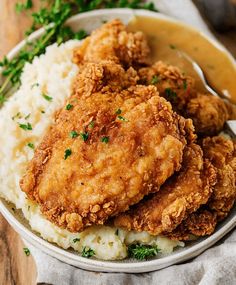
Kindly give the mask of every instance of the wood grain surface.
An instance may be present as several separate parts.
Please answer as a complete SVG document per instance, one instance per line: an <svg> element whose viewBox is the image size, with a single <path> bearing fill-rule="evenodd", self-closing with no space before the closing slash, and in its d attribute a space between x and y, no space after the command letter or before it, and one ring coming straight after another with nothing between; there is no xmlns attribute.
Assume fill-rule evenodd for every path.
<svg viewBox="0 0 236 285"><path fill-rule="evenodd" d="M35 284L36 276L36 269L32 256L27 257L24 253L23 248L24 246L18 234L12 229L0 214L0 285L28 285ZM16 15L14 7L16 2L21 2L16 0L0 0L0 58L19 42L24 36L24 32L30 24L27 14ZM227 34L224 33L223 35L217 34L216 35L236 57L236 31L232 31ZM41 0L34 0L34 6L36 10L39 5Z"/></svg>

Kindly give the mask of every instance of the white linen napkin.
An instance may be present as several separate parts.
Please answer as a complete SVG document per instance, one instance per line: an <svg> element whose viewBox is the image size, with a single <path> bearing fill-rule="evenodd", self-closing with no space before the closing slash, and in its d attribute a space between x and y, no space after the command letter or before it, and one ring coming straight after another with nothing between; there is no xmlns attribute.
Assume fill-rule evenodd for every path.
<svg viewBox="0 0 236 285"><path fill-rule="evenodd" d="M205 285L231 285L236 284L236 229L222 241L196 258L183 264L173 266L154 272L142 274L106 273L100 273L90 272L73 267L45 254L39 250L30 245L28 246L35 260L38 274L37 279L37 283L44 283L56 285L72 285L76 284L83 285L121 285L125 284L130 285L155 285L153 284L170 285L174 284L177 285L192 285L196 284ZM154 2L159 11L166 14L183 21L203 31L209 35L213 36L210 32L193 3L189 0L157 0L152 2Z"/></svg>

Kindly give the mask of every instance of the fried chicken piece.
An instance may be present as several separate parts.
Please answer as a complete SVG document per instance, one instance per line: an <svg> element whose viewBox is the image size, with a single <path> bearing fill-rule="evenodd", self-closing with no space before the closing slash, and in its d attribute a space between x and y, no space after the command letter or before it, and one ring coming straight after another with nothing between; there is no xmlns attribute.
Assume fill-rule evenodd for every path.
<svg viewBox="0 0 236 285"><path fill-rule="evenodd" d="M216 137L204 139L202 144L204 152L204 156L209 159L212 163L217 169L217 183L214 188L213 194L211 196L208 204L209 208L217 214L217 220L220 221L226 217L233 206L236 199L236 143L229 139L227 139L221 136L216 136Z"/></svg>
<svg viewBox="0 0 236 285"><path fill-rule="evenodd" d="M227 105L224 100L223 100L218 97L213 96L209 94L200 94L198 93L196 98L191 99L187 104L186 111L184 115L188 118L192 118L197 133L202 134L213 135L218 133L222 130L224 125L226 121L230 119L230 114L229 110L230 106L229 104Z"/></svg>
<svg viewBox="0 0 236 285"><path fill-rule="evenodd" d="M212 187L215 183L216 177L214 168L208 160L203 161L203 155L201 147L193 143L185 148L183 163L181 170L168 180L161 188L159 192L152 195L149 199L141 201L140 203L132 207L128 212L121 214L114 219L115 226L122 227L128 230L146 231L153 235L155 235L167 232L172 232L190 213L194 212L203 204L207 202L212 191Z"/></svg>
<svg viewBox="0 0 236 285"><path fill-rule="evenodd" d="M200 209L193 213L188 216L176 229L169 233L165 233L165 237L166 236L173 240L180 240L185 241L189 240L196 239L196 237L211 235L214 231L217 223L217 220L216 213L214 213L201 207Z"/></svg>
<svg viewBox="0 0 236 285"><path fill-rule="evenodd" d="M226 101L207 93L208 94L200 94L195 89L195 83L193 78L183 75L179 69L173 66L164 64L163 62L159 61L154 64L150 67L146 67L139 69L140 82L147 85L150 84L154 84L161 95L169 101L170 101L176 111L185 117L193 120L197 133L201 135L213 135L219 133L223 128L226 121L230 119L236 119L236 107Z"/></svg>
<svg viewBox="0 0 236 285"><path fill-rule="evenodd" d="M102 60L110 60L116 63L120 63L127 67L128 66L141 65L149 63L148 58L150 51L145 35L141 32L128 32L126 27L120 20L116 19L107 23L103 25L99 28L92 32L91 36L87 37L79 48L74 50L74 62L79 65L81 65L87 62L94 62L98 63Z"/></svg>
<svg viewBox="0 0 236 285"><path fill-rule="evenodd" d="M199 236L211 235L214 231L217 223L226 217L236 201L236 147L235 143L229 139L226 139L220 136L217 136L212 138L207 138L203 140L202 144L205 157L209 159L215 167L217 172L217 182L213 189L213 191L207 204L201 207L197 212L192 214L179 226L172 232L167 234L171 239L183 240L187 240L191 239L192 235Z"/></svg>
<svg viewBox="0 0 236 285"><path fill-rule="evenodd" d="M82 68L76 79L73 93L67 104L74 106L68 109L64 107L57 113L55 123L48 131L40 144L35 151L34 157L29 164L26 173L20 183L21 188L31 200L35 200L40 206L43 214L51 221L61 227L73 232L81 231L87 226L94 224L103 224L109 217L128 210L129 206L138 202L146 195L152 192L157 192L166 179L181 167L183 151L186 144L185 129L186 120L173 112L170 104L164 98L160 97L154 86L132 86L121 91L117 88L114 92L116 83L127 85L126 80L130 73L123 70L121 66L111 62L97 63L88 63ZM116 78L118 73L121 78Z"/></svg>
<svg viewBox="0 0 236 285"><path fill-rule="evenodd" d="M195 82L193 78L186 76L176 67L166 64L161 61L159 61L148 67L143 67L138 70L138 74L140 78L140 83L147 85L151 84L156 86L159 93L163 97L170 101L177 112L182 112L186 105L190 99L196 97L196 92L194 88L195 86Z"/></svg>

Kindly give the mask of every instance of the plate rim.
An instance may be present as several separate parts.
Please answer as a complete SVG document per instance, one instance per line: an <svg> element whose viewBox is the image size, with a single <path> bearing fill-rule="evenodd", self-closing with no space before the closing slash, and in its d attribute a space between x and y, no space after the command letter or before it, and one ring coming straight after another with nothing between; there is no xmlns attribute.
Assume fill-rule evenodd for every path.
<svg viewBox="0 0 236 285"><path fill-rule="evenodd" d="M186 260L195 257L214 244L236 226L236 215L213 234L205 239L181 252L177 252L161 258L139 262L130 262L128 263L116 261L116 262L98 260L94 259L87 259L68 251L53 244L34 233L33 231L26 228L9 210L2 200L4 198L0 198L0 211L13 228L19 233L21 237L37 248L41 249L44 252L68 264L84 269L103 272L118 272L135 273L148 272L163 268ZM192 29L204 36L209 41L215 46L227 55L234 64L236 69L236 62L234 58L224 46L215 39L188 24L187 24L163 14L144 10L136 10L124 8L120 8L116 9L102 9L75 15L67 21L68 25L76 22L79 20L94 17L108 16L114 13L118 19L121 14L124 18L124 14L131 18L133 16L143 16L152 17L169 21ZM7 58L12 59L17 55L21 48L25 46L27 40L23 40L18 44L8 53ZM45 28L41 28L29 36L28 40L34 40L44 33ZM1 74L2 69L0 69Z"/></svg>

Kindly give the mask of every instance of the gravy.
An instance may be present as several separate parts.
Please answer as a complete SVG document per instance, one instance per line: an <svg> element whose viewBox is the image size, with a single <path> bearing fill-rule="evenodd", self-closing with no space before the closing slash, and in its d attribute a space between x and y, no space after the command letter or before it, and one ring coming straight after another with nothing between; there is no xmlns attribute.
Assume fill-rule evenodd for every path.
<svg viewBox="0 0 236 285"><path fill-rule="evenodd" d="M236 66L227 54L215 46L197 31L191 28L181 24L172 23L162 19L156 19L154 18L137 16L128 25L129 30L134 31L139 30L144 32L147 36L151 50L151 57L152 63L159 60L177 66L185 73L195 78L196 82L196 86L198 90L204 92L205 90L198 76L193 69L191 64L185 59L178 55L178 49L184 51L200 65L212 86L219 92L221 92L233 102L236 103Z"/></svg>

